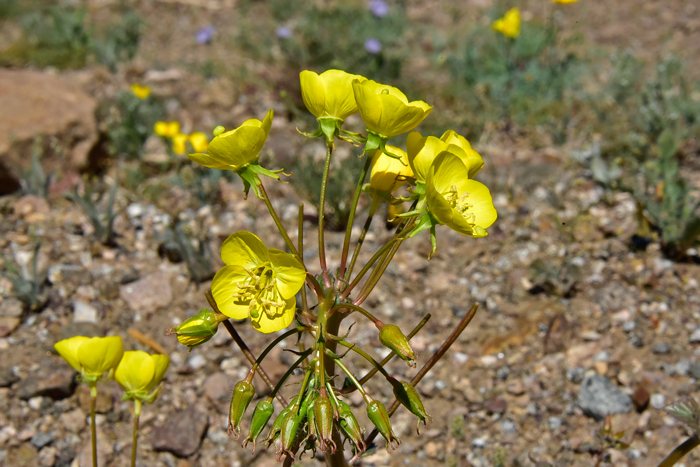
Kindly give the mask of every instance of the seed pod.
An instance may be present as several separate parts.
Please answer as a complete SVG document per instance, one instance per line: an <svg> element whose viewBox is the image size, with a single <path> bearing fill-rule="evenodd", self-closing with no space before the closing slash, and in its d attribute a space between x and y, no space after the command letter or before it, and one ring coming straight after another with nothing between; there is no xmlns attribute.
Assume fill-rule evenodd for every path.
<svg viewBox="0 0 700 467"><path fill-rule="evenodd" d="M292 409L284 418L281 425L280 439L281 441L276 457L278 462L282 462L282 455L289 455L294 460L294 454L298 449L297 434L301 421L301 417L295 412Z"/></svg>
<svg viewBox="0 0 700 467"><path fill-rule="evenodd" d="M410 346L407 339L400 329L394 325L384 325L381 329L379 335L380 342L385 346L393 351L398 357L407 362L412 367L416 367L416 354Z"/></svg>
<svg viewBox="0 0 700 467"><path fill-rule="evenodd" d="M234 387L229 410L228 427L228 435L234 434L236 440L240 435L240 423L245 412L253 397L255 392L253 386L247 381L243 380L238 382Z"/></svg>
<svg viewBox="0 0 700 467"><path fill-rule="evenodd" d="M339 425L341 430L354 446L356 456L366 451L366 445L363 438L362 429L353 414L349 405L342 401L338 400Z"/></svg>
<svg viewBox="0 0 700 467"><path fill-rule="evenodd" d="M252 417L249 435L243 442L243 447L246 448L249 442L253 442L253 454L255 451L256 441L259 436L274 412L274 408L272 402L268 399L263 399L257 403L257 404Z"/></svg>
<svg viewBox="0 0 700 467"><path fill-rule="evenodd" d="M419 435L418 425L422 421L426 427L432 423L432 417L427 413L417 392L413 386L406 382L400 382L391 377L390 381L393 387L394 394L398 401L419 419L417 423L417 431Z"/></svg>
<svg viewBox="0 0 700 467"><path fill-rule="evenodd" d="M315 401L313 409L314 415L315 427L320 444L320 451L334 453L336 450L336 445L332 438L333 430L333 407L330 400L324 391L322 395Z"/></svg>
<svg viewBox="0 0 700 467"><path fill-rule="evenodd" d="M280 435L282 424L285 419L287 414L291 412L291 405L286 408L282 410L275 420L267 436L263 441L267 442L267 448L269 448L276 440Z"/></svg>
<svg viewBox="0 0 700 467"><path fill-rule="evenodd" d="M372 400L367 406L367 413L369 418L387 442L387 452L391 449L396 449L402 442L397 438L392 429L388 413L384 405L380 401ZM392 445L395 441L396 446Z"/></svg>

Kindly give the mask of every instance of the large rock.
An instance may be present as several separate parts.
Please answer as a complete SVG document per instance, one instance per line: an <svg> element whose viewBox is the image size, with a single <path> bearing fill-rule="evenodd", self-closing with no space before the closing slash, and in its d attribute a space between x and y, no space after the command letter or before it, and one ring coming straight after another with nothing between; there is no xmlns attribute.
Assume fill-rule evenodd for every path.
<svg viewBox="0 0 700 467"><path fill-rule="evenodd" d="M604 376L599 374L595 374L585 378L581 386L580 392L577 401L578 406L582 409L585 414L598 420L603 420L607 414L611 414L630 413L633 408L633 403L632 398L615 385L611 380Z"/></svg>
<svg viewBox="0 0 700 467"><path fill-rule="evenodd" d="M170 276L164 272L158 271L136 281L120 286L119 295L135 312L151 312L163 307L169 305L173 298L173 293L170 284Z"/></svg>
<svg viewBox="0 0 700 467"><path fill-rule="evenodd" d="M206 413L194 407L191 407L186 410L173 413L167 417L163 425L154 429L151 440L154 451L164 451L169 452L181 458L188 457L195 453L199 446L206 432L208 425L208 417Z"/></svg>
<svg viewBox="0 0 700 467"><path fill-rule="evenodd" d="M30 168L32 145L36 136L44 136L41 162L45 172L60 171L77 171L87 166L89 153L99 138L95 116L96 102L68 77L39 71L0 69L0 154L0 195L17 190L20 175Z"/></svg>

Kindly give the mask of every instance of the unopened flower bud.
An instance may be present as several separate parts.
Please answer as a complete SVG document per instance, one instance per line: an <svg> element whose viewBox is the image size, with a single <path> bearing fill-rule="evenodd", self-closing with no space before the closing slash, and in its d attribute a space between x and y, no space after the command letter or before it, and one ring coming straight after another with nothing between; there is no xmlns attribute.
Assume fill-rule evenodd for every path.
<svg viewBox="0 0 700 467"><path fill-rule="evenodd" d="M416 354L410 346L407 339L398 326L392 325L384 325L381 329L379 335L380 342L385 346L393 351L398 357L407 362L412 367L416 367Z"/></svg>
<svg viewBox="0 0 700 467"><path fill-rule="evenodd" d="M277 452L277 456L276 457L278 462L282 461L282 455L288 455L294 460L294 453L296 452L298 443L297 436L297 432L302 420L300 416L292 409L284 418L282 422L280 434L280 446Z"/></svg>
<svg viewBox="0 0 700 467"><path fill-rule="evenodd" d="M369 418L387 442L387 452L391 449L396 449L401 442L394 433L391 426L388 413L384 405L380 401L372 400L367 406L367 413ZM395 441L396 446L392 445Z"/></svg>
<svg viewBox="0 0 700 467"><path fill-rule="evenodd" d="M220 320L227 319L226 315L221 315L207 309L202 309L199 313L187 319L177 326L167 330L166 335L175 334L180 343L189 347L195 347L209 340L216 334Z"/></svg>
<svg viewBox="0 0 700 467"><path fill-rule="evenodd" d="M245 380L237 382L234 387L229 410L228 427L228 435L234 434L235 438L238 439L240 432L240 423L245 412L253 397L255 392L252 384Z"/></svg>
<svg viewBox="0 0 700 467"><path fill-rule="evenodd" d="M413 386L406 382L400 382L392 378L390 381L393 387L394 394L397 400L419 419L417 425L417 431L419 435L418 424L422 421L426 427L432 423L432 417L427 413L417 392Z"/></svg>
<svg viewBox="0 0 700 467"><path fill-rule="evenodd" d="M247 447L249 442L253 442L253 454L255 451L256 441L259 436L274 412L274 408L272 402L268 399L263 399L258 402L254 411L251 422L250 431L247 438L244 440L243 447Z"/></svg>
<svg viewBox="0 0 700 467"><path fill-rule="evenodd" d="M331 402L327 395L324 392L315 402L313 406L314 418L316 433L320 443L320 451L334 453L336 450L336 445L332 438L333 426L333 407Z"/></svg>
<svg viewBox="0 0 700 467"><path fill-rule="evenodd" d="M355 447L356 455L363 453L366 449L366 445L363 438L362 429L353 414L349 405L342 401L338 401L339 425L346 438L350 440Z"/></svg>

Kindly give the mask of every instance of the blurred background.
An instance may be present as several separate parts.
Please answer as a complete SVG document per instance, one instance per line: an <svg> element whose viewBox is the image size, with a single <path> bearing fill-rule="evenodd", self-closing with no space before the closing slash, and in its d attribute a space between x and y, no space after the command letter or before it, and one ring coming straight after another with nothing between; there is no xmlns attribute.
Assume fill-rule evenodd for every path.
<svg viewBox="0 0 700 467"><path fill-rule="evenodd" d="M446 229L438 232L438 253L428 264L429 240L420 235L406 245L367 304L385 319L413 327L428 311L434 318L414 341L421 360L426 360L475 301L481 304L479 315L419 389L436 424L417 437L410 416L398 411L395 430L405 443L390 457L379 444L362 465L476 466L655 465L689 433L661 408L682 397L697 394L700 371L700 258L698 254L700 183L700 5L686 0L555 3L549 0L368 0L142 0L47 1L0 0L0 465L84 466L89 454L88 395L51 347L57 340L75 335L122 334L126 348L165 352L173 359L160 399L143 411L139 466L271 466L273 453L244 451L224 431L231 386L249 371L243 357L223 333L191 353L163 332L207 305L203 295L220 264L218 249L228 234L245 229L256 233L268 246L283 248L263 204L254 198L244 201L240 179L190 162L184 154L204 149L215 125L231 129L274 108L273 129L261 155L264 166L293 172L288 184L266 184L289 231L294 232L299 201L305 202L308 260L317 254L313 233L325 145L296 133L314 130L316 122L302 104L299 71L337 68L400 88L412 100L424 100L435 108L417 130L437 137L450 128L467 137L487 163L477 178L490 187L500 217L483 240L468 239ZM338 145L327 202L331 266L336 265L355 180L363 162L349 145ZM129 465L131 404L120 402L118 386L110 382L98 406L101 466ZM522 10L520 34L510 40L491 27L512 6ZM391 234L392 225L375 222L368 237L367 256ZM279 377L295 357L280 350L270 355L268 373ZM604 438L602 415L612 411L614 432L625 431L624 448ZM384 356L374 333L353 329L355 341ZM265 338L240 324L250 347L261 351ZM358 115L346 121L348 130L365 131ZM369 386L388 400L391 390L376 381ZM391 372L410 376L410 369L396 363ZM169 426L183 426L176 436L164 429ZM700 462L692 452L685 465ZM391 142L402 147L405 134ZM299 463L321 465L308 457Z"/></svg>

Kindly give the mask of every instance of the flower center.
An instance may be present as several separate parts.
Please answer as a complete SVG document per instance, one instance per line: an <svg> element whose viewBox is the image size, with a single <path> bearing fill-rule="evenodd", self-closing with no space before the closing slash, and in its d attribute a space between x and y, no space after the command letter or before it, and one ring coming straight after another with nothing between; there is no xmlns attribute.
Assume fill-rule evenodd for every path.
<svg viewBox="0 0 700 467"><path fill-rule="evenodd" d="M465 192L460 195L455 185L452 185L448 191L443 195L453 209L459 212L467 222L474 224L476 220L474 214L467 211L474 206L468 202L469 193Z"/></svg>
<svg viewBox="0 0 700 467"><path fill-rule="evenodd" d="M257 319L263 311L268 317L272 318L279 313L278 309L285 307L285 302L280 296L276 286L276 275L269 263L265 264L254 269L244 268L249 277L241 281L236 284L239 290L234 296L234 302L248 302L249 306L249 313L252 319Z"/></svg>

